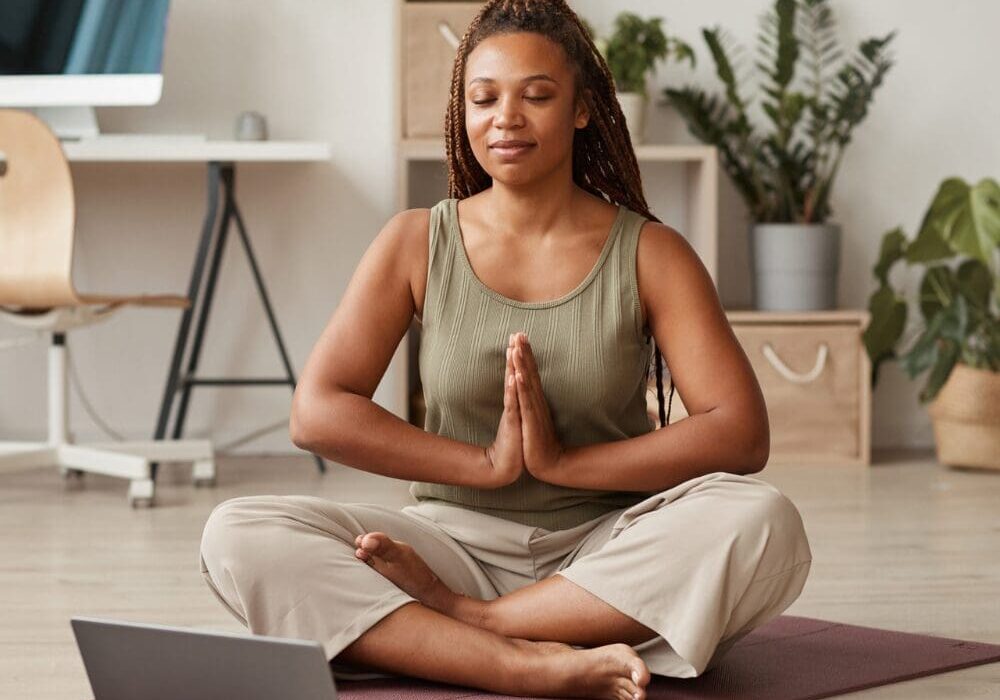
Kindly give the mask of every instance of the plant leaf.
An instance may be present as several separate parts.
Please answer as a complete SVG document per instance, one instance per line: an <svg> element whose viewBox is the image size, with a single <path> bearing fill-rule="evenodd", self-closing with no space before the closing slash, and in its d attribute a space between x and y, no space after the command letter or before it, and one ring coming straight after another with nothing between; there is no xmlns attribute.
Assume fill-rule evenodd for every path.
<svg viewBox="0 0 1000 700"><path fill-rule="evenodd" d="M957 268L956 275L958 290L970 304L985 311L988 310L990 292L993 283L989 268L978 259L973 258L965 261Z"/></svg>
<svg viewBox="0 0 1000 700"><path fill-rule="evenodd" d="M937 265L927 268L919 288L919 305L925 321L929 321L944 307L950 305L957 292L958 284L954 273L947 265Z"/></svg>
<svg viewBox="0 0 1000 700"><path fill-rule="evenodd" d="M889 271L898 260L904 257L906 250L906 238L901 228L897 227L883 234L878 260L873 271L881 285L887 285Z"/></svg>
<svg viewBox="0 0 1000 700"><path fill-rule="evenodd" d="M870 298L868 308L871 315L871 320L864 332L862 338L872 364L872 387L877 383L878 369L882 362L896 357L895 347L904 329L908 312L906 303L889 285L883 285Z"/></svg>
<svg viewBox="0 0 1000 700"><path fill-rule="evenodd" d="M943 344L928 378L926 385L919 395L920 402L927 403L934 399L949 376L959 357L960 347L957 343L950 341Z"/></svg>
<svg viewBox="0 0 1000 700"><path fill-rule="evenodd" d="M1000 185L994 179L984 178L971 188L962 178L953 177L945 180L941 185L927 213L920 235L926 233L929 244L925 253L939 250L935 237L945 243L950 252L963 253L990 265L996 249L1000 244Z"/></svg>

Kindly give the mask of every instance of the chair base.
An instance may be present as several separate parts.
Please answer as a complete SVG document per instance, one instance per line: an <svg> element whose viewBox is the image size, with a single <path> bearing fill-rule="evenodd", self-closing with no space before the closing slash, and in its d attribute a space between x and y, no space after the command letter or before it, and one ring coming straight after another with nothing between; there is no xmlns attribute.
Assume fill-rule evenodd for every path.
<svg viewBox="0 0 1000 700"><path fill-rule="evenodd" d="M194 486L214 486L216 476L212 443L208 440L151 440L86 444L0 441L0 472L21 470L26 468L58 466L64 478L78 477L87 472L128 479L130 483L127 499L131 507L152 506L155 487L150 468L151 462L189 461L193 462L192 479Z"/></svg>

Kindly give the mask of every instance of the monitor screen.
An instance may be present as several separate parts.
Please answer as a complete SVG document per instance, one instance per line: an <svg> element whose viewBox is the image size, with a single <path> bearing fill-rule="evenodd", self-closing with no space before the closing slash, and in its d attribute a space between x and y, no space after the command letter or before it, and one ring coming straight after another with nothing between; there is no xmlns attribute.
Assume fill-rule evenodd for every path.
<svg viewBox="0 0 1000 700"><path fill-rule="evenodd" d="M161 69L166 18L169 0L0 0L0 76L160 74Z"/></svg>

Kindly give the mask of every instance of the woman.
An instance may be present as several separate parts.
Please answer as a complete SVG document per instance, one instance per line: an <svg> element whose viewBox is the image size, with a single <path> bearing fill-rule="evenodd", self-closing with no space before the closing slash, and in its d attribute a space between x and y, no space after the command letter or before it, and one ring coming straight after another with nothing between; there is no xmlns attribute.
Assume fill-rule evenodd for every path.
<svg viewBox="0 0 1000 700"><path fill-rule="evenodd" d="M368 249L306 365L294 397L290 429L295 444L347 465L411 482L417 503L399 511L375 504L339 503L305 495L231 498L212 511L202 539L202 573L223 604L254 633L319 640L341 677L415 676L510 694L644 700L651 673L691 678L713 666L737 639L789 607L803 588L812 558L799 513L778 489L748 475L762 470L769 452L767 413L756 379L726 320L710 277L682 235L652 217L644 200L637 164L607 67L571 9L561 0L491 0L471 24L458 50L446 120L449 196L430 209L406 210L391 219ZM428 408L424 431L373 404L371 397L414 314L423 324L419 364ZM645 411L645 390L653 340L663 353L690 417L654 431ZM661 421L663 417L662 376L657 372Z"/></svg>

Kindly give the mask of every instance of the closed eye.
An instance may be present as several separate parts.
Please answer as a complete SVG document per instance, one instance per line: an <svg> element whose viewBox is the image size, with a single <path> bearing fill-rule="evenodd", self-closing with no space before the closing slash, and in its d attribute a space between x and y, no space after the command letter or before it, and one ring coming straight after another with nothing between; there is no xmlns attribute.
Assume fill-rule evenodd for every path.
<svg viewBox="0 0 1000 700"><path fill-rule="evenodd" d="M548 100L551 97L546 96L542 97L526 97L527 100L539 102ZM495 99L490 99L477 101L473 101L473 104L478 105L487 104L495 101Z"/></svg>

